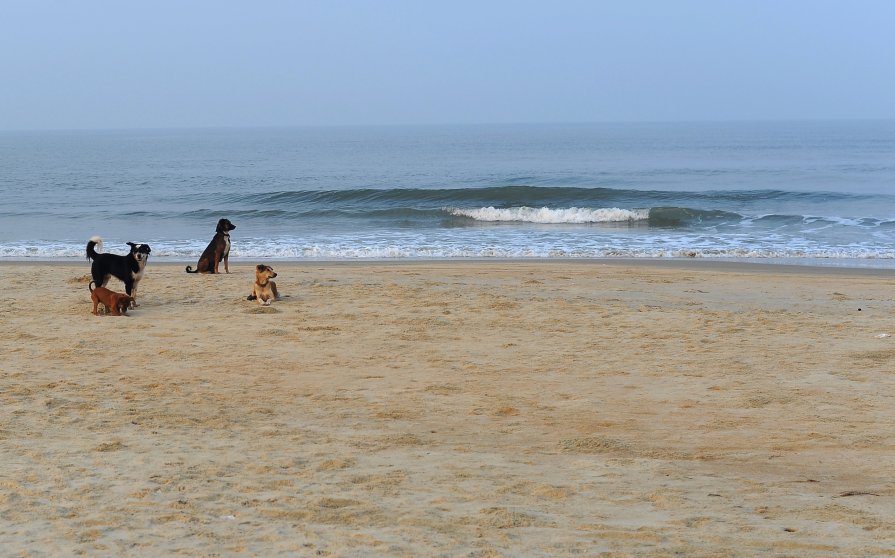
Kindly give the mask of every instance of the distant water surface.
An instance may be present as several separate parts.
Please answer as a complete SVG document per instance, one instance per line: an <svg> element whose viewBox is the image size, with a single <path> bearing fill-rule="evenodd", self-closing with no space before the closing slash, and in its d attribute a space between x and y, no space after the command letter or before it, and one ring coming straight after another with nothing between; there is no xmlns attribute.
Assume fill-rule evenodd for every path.
<svg viewBox="0 0 895 558"><path fill-rule="evenodd" d="M255 261L264 259L507 258L697 257L895 267L895 121L815 122L360 127L0 133L0 260L83 258L88 237L102 235L106 251L124 253L126 240L151 243L154 259L194 261L214 234L215 221L224 216L234 221L232 258Z"/></svg>

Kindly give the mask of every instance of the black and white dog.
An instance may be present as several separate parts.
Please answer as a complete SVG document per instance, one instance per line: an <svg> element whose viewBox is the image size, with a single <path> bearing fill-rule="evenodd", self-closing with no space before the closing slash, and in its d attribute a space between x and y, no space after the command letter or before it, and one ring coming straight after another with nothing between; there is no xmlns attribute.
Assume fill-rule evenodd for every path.
<svg viewBox="0 0 895 558"><path fill-rule="evenodd" d="M149 244L139 244L127 242L131 249L128 255L120 255L108 253L97 253L96 248L102 249L102 238L95 236L88 241L86 248L87 259L92 259L91 272L93 280L98 287L105 287L112 275L124 282L126 293L134 299L133 307L137 306L136 300L137 286L143 275L151 250Z"/></svg>

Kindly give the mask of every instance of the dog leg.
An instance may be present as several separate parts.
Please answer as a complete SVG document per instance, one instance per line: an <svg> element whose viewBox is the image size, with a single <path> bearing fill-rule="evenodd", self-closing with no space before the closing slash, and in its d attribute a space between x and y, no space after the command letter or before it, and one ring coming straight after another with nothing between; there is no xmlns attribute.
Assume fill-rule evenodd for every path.
<svg viewBox="0 0 895 558"><path fill-rule="evenodd" d="M263 291L259 293L256 289L253 294L261 306L269 306L270 302L266 297Z"/></svg>
<svg viewBox="0 0 895 558"><path fill-rule="evenodd" d="M114 316L119 316L121 315L119 311L119 301L117 297L113 297L111 301L112 302L111 307L111 314ZM106 308L109 308L108 304Z"/></svg>
<svg viewBox="0 0 895 558"><path fill-rule="evenodd" d="M228 255L225 255L223 259L225 267L225 271L228 275L230 273L229 270L228 262L229 258Z"/></svg>

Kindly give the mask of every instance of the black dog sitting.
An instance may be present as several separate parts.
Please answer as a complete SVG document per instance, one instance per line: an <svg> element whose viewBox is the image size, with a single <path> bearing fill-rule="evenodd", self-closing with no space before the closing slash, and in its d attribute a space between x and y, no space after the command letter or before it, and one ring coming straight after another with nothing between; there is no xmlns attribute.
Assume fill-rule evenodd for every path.
<svg viewBox="0 0 895 558"><path fill-rule="evenodd" d="M120 255L108 253L97 253L96 248L102 249L102 238L95 236L88 241L86 248L87 259L92 259L91 272L94 283L100 287L105 287L112 275L124 283L126 294L134 298L133 307L137 307L136 298L137 286L143 275L151 250L149 244L138 244L131 242L126 243L130 246L130 253L126 255Z"/></svg>
<svg viewBox="0 0 895 558"><path fill-rule="evenodd" d="M186 273L219 273L219 265L222 260L225 266L225 272L229 274L229 253L231 245L229 232L237 228L227 219L220 219L217 224L216 233L207 247L200 257L195 271L193 271L192 266L186 266Z"/></svg>

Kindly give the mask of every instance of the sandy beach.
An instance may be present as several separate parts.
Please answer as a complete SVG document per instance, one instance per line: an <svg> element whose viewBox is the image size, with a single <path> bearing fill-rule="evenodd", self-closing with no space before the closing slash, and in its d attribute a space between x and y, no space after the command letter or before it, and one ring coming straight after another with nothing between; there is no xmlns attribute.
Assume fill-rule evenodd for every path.
<svg viewBox="0 0 895 558"><path fill-rule="evenodd" d="M377 263L273 263L284 298L266 308L245 300L253 280L253 262L231 263L231 275L187 275L182 264L149 262L135 309L127 317L93 316L88 289L89 263L0 263L0 547L4 556L831 556L895 556L895 279L890 272L701 262L516 261Z"/></svg>

